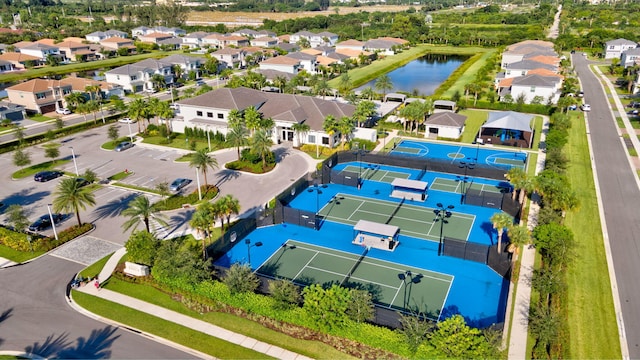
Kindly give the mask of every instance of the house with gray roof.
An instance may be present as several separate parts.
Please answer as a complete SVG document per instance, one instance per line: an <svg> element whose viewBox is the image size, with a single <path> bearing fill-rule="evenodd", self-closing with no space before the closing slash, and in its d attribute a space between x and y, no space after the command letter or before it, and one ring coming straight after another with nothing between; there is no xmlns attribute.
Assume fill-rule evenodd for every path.
<svg viewBox="0 0 640 360"><path fill-rule="evenodd" d="M395 49L398 45L398 43L390 40L378 39L372 39L364 42L364 50L372 52L380 53L384 55L395 55Z"/></svg>
<svg viewBox="0 0 640 360"><path fill-rule="evenodd" d="M184 77L188 76L189 72L194 71L198 71L202 66L207 59L201 57L195 56L191 56L180 54L175 54L169 56L162 59L163 62L172 64L173 66L178 65L183 71Z"/></svg>
<svg viewBox="0 0 640 360"><path fill-rule="evenodd" d="M317 71L317 56L301 52L293 52L286 55L285 56L289 58L295 59L299 61L301 66L300 70L304 69L311 74L315 74Z"/></svg>
<svg viewBox="0 0 640 360"><path fill-rule="evenodd" d="M561 94L562 78L558 76L546 76L535 74L530 74L525 76L513 78L510 87L505 87L500 94L500 101L503 101L506 95L510 94L514 101L522 97L527 105L539 100L544 104L549 103L556 104Z"/></svg>
<svg viewBox="0 0 640 360"><path fill-rule="evenodd" d="M519 77L527 75L530 71L538 69L542 69L550 71L556 73L558 72L558 67L553 65L542 63L537 61L529 60L524 60L510 64L505 67L505 78Z"/></svg>
<svg viewBox="0 0 640 360"><path fill-rule="evenodd" d="M198 48L203 46L204 45L203 40L206 36L210 35L212 33L207 32L199 31L197 32L193 32L181 37L182 40L184 45L189 47L190 48Z"/></svg>
<svg viewBox="0 0 640 360"><path fill-rule="evenodd" d="M640 64L640 48L632 48L622 52L620 65L621 64L625 68Z"/></svg>
<svg viewBox="0 0 640 360"><path fill-rule="evenodd" d="M36 42L26 46L19 48L19 52L22 54L33 56L38 58L46 62L47 57L51 55L54 56L58 56L60 55L58 47Z"/></svg>
<svg viewBox="0 0 640 360"><path fill-rule="evenodd" d="M297 43L304 39L308 40L311 48L316 47L322 45L328 45L332 46L336 44L338 40L338 35L334 33L324 31L326 32L315 33L308 31L301 31L294 34L290 35L290 42Z"/></svg>
<svg viewBox="0 0 640 360"><path fill-rule="evenodd" d="M153 79L154 75L160 75L164 78L165 84L173 83L172 63L162 60L150 59L146 59L136 63L121 66L106 72L105 77L107 82L120 85L126 91L135 93L155 89Z"/></svg>
<svg viewBox="0 0 640 360"><path fill-rule="evenodd" d="M264 118L272 118L275 124L271 132L273 141L291 141L295 147L304 144L315 144L328 146L336 143L339 138L340 134L329 135L324 132L323 127L324 119L331 114L337 119L354 116L355 106L308 96L266 92L240 87L242 88L221 88L196 97L179 101L181 118L175 120L172 124L174 131L182 132L187 127L227 133L229 112L235 109L242 111L250 107L256 108ZM291 126L302 123L309 125L310 129L306 134L296 134Z"/></svg>
<svg viewBox="0 0 640 360"><path fill-rule="evenodd" d="M170 27L158 26L150 28L151 27L142 26L132 29L132 37L144 36L153 33L157 33L168 34L174 36L181 36L186 35L186 31L182 29L174 27Z"/></svg>
<svg viewBox="0 0 640 360"><path fill-rule="evenodd" d="M433 113L425 122L425 137L430 138L439 138L456 139L460 138L464 129L467 117L463 115L455 113L451 111L444 111L446 112Z"/></svg>
<svg viewBox="0 0 640 360"><path fill-rule="evenodd" d="M103 40L113 37L127 38L128 34L125 32L117 30L109 30L105 31L98 31L85 35L85 39L90 42L97 43Z"/></svg>
<svg viewBox="0 0 640 360"><path fill-rule="evenodd" d="M619 59L624 51L634 48L638 47L638 43L625 39L620 38L613 40L607 41L605 44L604 55L605 59L610 59L617 58Z"/></svg>
<svg viewBox="0 0 640 360"><path fill-rule="evenodd" d="M524 114L511 111L494 111L489 113L487 121L481 126L480 133L480 137L485 144L505 145L523 148L531 148L534 132L531 125L534 116L529 114Z"/></svg>

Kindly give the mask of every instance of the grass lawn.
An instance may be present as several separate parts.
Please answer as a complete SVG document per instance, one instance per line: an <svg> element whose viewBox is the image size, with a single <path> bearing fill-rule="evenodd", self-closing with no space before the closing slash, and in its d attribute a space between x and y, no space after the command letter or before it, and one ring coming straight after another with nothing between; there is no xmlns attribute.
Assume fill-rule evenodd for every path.
<svg viewBox="0 0 640 360"><path fill-rule="evenodd" d="M111 278L104 288L122 293L195 318L256 339L279 346L286 349L312 358L341 359L350 358L345 354L340 352L332 347L317 341L300 340L266 328L255 322L229 314L216 312L212 312L201 314L188 309L180 303L172 299L170 295L160 291L148 285L134 284ZM244 358L243 354L239 353L235 354L228 354L234 358ZM211 354L219 357L223 355ZM184 345L194 347L188 344Z"/></svg>
<svg viewBox="0 0 640 360"><path fill-rule="evenodd" d="M538 150L542 131L543 120L542 116L535 116L533 122L534 133L532 149L534 150Z"/></svg>
<svg viewBox="0 0 640 360"><path fill-rule="evenodd" d="M193 157L193 154L189 153L191 154L186 154L181 156L173 161L177 162L190 162Z"/></svg>
<svg viewBox="0 0 640 360"><path fill-rule="evenodd" d="M447 89L442 95L443 98L451 99L455 93L457 91L464 95L464 86L469 83L473 83L475 79L476 73L485 65L487 60L492 56L495 51L488 51L485 49L486 52L482 55L480 59L476 61L456 80L454 84Z"/></svg>
<svg viewBox="0 0 640 360"><path fill-rule="evenodd" d="M113 253L104 257L86 268L79 273L83 278L93 278L97 276L110 258L113 254Z"/></svg>
<svg viewBox="0 0 640 360"><path fill-rule="evenodd" d="M266 355L228 342L171 322L152 316L128 307L73 290L72 295L75 302L92 312L143 331L148 332L207 354L217 358L226 359L238 358L247 359L259 359L270 358Z"/></svg>
<svg viewBox="0 0 640 360"><path fill-rule="evenodd" d="M12 179L21 179L30 176L34 175L41 171L50 170L54 170L57 166L65 164L72 160L65 159L63 160L49 161L34 165L17 171L12 174Z"/></svg>
<svg viewBox="0 0 640 360"><path fill-rule="evenodd" d="M488 111L470 110L461 110L459 113L462 115L467 116L463 133L461 137L461 143L473 143L475 140L481 126L486 120L488 116Z"/></svg>
<svg viewBox="0 0 640 360"><path fill-rule="evenodd" d="M44 122L55 119L41 114L34 114L36 115L29 116L28 119L34 121L40 122Z"/></svg>
<svg viewBox="0 0 640 360"><path fill-rule="evenodd" d="M124 179L133 174L133 172L127 171L128 172L122 171L120 172L108 177L108 180L117 181L123 180Z"/></svg>
<svg viewBox="0 0 640 360"><path fill-rule="evenodd" d="M159 195L162 195L157 190L150 188L132 185L119 182L116 182L110 185L136 190L152 193Z"/></svg>
<svg viewBox="0 0 640 360"><path fill-rule="evenodd" d="M208 141L205 139L187 139L185 134L179 134L173 138L170 143L167 143L167 139L163 137L159 136L151 136L143 138L143 143L158 145L173 148L194 151L200 150L208 147ZM212 138L212 152L223 147L217 147ZM191 144L192 140L196 140L196 148L195 150L191 148Z"/></svg>
<svg viewBox="0 0 640 360"><path fill-rule="evenodd" d="M602 231L586 135L585 121L578 121L573 122L565 152L571 163L567 173L572 187L576 192L580 205L578 209L567 214L565 224L572 229L577 244L575 253L576 257L567 273L568 295L568 325L570 330L569 359L604 359L621 358L621 353L617 325L613 304L612 295L604 249Z"/></svg>
<svg viewBox="0 0 640 360"><path fill-rule="evenodd" d="M37 257L45 253L44 251L30 252L24 252L13 249L4 245L0 245L0 258L4 258L17 263L21 263L26 261Z"/></svg>

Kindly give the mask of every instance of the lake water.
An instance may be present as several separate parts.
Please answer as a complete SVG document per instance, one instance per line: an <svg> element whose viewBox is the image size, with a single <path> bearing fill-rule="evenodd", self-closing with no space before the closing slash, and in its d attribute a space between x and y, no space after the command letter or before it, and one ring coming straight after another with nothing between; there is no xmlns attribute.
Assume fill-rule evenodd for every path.
<svg viewBox="0 0 640 360"><path fill-rule="evenodd" d="M388 75L394 87L390 92L401 92L425 96L432 95L442 82L443 82L468 58L454 55L428 54L388 73ZM375 88L375 79L356 89L357 90L362 90L368 87Z"/></svg>

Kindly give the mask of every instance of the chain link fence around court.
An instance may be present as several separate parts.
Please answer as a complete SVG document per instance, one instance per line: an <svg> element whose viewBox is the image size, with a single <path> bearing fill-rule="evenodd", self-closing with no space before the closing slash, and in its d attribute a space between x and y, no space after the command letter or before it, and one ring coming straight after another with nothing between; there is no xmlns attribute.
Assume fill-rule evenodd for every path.
<svg viewBox="0 0 640 360"><path fill-rule="evenodd" d="M449 256L471 261L482 263L487 265L503 277L509 276L511 269L511 254L505 251L507 245L502 243L503 247L501 254L497 250L497 245L485 245L447 237L443 237L443 255Z"/></svg>

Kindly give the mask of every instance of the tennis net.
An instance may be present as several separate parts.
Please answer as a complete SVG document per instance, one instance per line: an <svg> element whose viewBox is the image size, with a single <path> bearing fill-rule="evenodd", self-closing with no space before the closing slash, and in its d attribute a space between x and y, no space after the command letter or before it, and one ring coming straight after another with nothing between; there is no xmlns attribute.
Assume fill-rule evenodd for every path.
<svg viewBox="0 0 640 360"><path fill-rule="evenodd" d="M350 278L356 270L360 264L366 256L370 248L369 246L366 246L364 251L359 258L355 263L347 274L342 281L340 285L343 286Z"/></svg>
<svg viewBox="0 0 640 360"><path fill-rule="evenodd" d="M393 212L389 217L385 223L385 224L389 224L390 222L397 213L404 203L406 199L404 196L398 205L394 210Z"/></svg>

